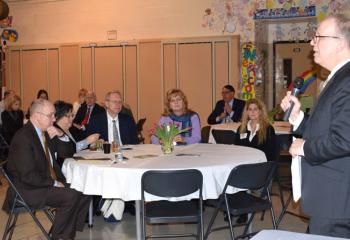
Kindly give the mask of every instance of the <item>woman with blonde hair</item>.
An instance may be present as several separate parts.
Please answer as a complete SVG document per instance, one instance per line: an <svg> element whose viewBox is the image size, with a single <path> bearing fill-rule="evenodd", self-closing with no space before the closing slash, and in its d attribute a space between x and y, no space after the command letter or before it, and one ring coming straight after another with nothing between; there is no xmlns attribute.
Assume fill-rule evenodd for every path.
<svg viewBox="0 0 350 240"><path fill-rule="evenodd" d="M201 140L201 130L199 117L197 113L193 111L188 108L188 102L187 98L183 92L179 89L172 89L167 92L164 112L161 117L158 124L161 125L165 124L168 125L173 123L178 125L179 129L184 129L189 127L190 129L189 131L181 133L181 134L175 137L174 141L181 144L190 144L199 143ZM151 139L153 144L158 144L159 142L158 138L153 135Z"/></svg>
<svg viewBox="0 0 350 240"><path fill-rule="evenodd" d="M12 140L13 137L17 131L18 130L23 127L23 123L24 117L23 111L20 109L21 101L20 97L18 95L14 95L6 99L5 104L5 111L1 113L2 125L2 133L4 138L8 144L10 144Z"/></svg>
<svg viewBox="0 0 350 240"><path fill-rule="evenodd" d="M276 161L276 138L274 128L270 125L265 104L260 100L255 98L247 101L245 105L244 110L242 117L242 123L237 131L236 136L236 145L246 146L256 148L262 150L265 154L268 161Z"/></svg>
<svg viewBox="0 0 350 240"><path fill-rule="evenodd" d="M81 105L85 103L85 98L87 94L88 91L85 89L83 88L79 90L78 95L78 100L73 103L73 111L72 111L74 115L76 114Z"/></svg>

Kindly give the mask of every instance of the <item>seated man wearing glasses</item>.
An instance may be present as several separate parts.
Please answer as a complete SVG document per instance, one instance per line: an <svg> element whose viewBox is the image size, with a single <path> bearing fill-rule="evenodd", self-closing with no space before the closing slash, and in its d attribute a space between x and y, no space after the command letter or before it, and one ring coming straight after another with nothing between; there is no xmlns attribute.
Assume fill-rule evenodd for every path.
<svg viewBox="0 0 350 240"><path fill-rule="evenodd" d="M222 90L222 94L223 100L218 101L213 111L210 115L207 120L208 124L215 124L233 122L239 122L241 118L245 103L245 102L236 98L234 98L235 92L235 88L231 85L225 85Z"/></svg>
<svg viewBox="0 0 350 240"><path fill-rule="evenodd" d="M16 133L12 141L10 146L7 166L8 172L21 195L30 207L37 209L45 206L49 206L56 209L54 222L52 228L52 239L74 239L77 230L82 232L89 206L90 197L70 188L65 179L56 160L56 153L52 150L56 148L50 143L50 138L54 138L61 134L53 125L55 118L55 109L53 104L47 100L41 99L37 99L32 104L30 108L30 119L27 124ZM11 190L8 190L3 209L8 210L13 202L14 194Z"/></svg>

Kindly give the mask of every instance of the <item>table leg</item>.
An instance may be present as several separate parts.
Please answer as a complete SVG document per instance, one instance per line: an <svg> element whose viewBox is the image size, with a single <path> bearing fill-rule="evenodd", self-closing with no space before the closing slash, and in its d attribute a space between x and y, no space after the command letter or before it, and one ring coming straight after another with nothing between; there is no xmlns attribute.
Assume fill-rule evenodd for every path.
<svg viewBox="0 0 350 240"><path fill-rule="evenodd" d="M89 208L88 223L88 227L91 228L93 227L93 202L92 197L90 203Z"/></svg>
<svg viewBox="0 0 350 240"><path fill-rule="evenodd" d="M137 240L139 240L143 239L141 225L141 200L136 200L135 202L136 222L136 228Z"/></svg>

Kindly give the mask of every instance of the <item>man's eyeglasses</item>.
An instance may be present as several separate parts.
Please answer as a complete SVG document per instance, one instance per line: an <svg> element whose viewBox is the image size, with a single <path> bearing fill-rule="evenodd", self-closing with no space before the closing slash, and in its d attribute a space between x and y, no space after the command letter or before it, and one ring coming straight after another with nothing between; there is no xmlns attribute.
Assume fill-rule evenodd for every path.
<svg viewBox="0 0 350 240"><path fill-rule="evenodd" d="M222 91L221 94L227 94L234 93L232 91Z"/></svg>
<svg viewBox="0 0 350 240"><path fill-rule="evenodd" d="M47 114L40 112L36 112L38 113L49 118L54 118L55 116L55 112L54 112Z"/></svg>
<svg viewBox="0 0 350 240"><path fill-rule="evenodd" d="M342 37L336 36L321 35L314 35L312 39L313 42L316 43L317 43L320 38L328 38L339 39Z"/></svg>

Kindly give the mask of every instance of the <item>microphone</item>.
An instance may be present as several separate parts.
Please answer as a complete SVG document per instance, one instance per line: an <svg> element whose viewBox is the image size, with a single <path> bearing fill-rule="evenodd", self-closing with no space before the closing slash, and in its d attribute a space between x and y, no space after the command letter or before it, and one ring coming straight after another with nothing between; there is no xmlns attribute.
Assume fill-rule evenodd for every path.
<svg viewBox="0 0 350 240"><path fill-rule="evenodd" d="M299 77L297 77L294 81L294 87L291 93L291 95L296 97L299 93L301 89L303 86L304 81L303 78ZM283 118L284 121L288 121L289 118L291 113L294 106L294 102L291 101L291 105L286 111Z"/></svg>

